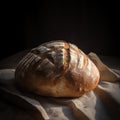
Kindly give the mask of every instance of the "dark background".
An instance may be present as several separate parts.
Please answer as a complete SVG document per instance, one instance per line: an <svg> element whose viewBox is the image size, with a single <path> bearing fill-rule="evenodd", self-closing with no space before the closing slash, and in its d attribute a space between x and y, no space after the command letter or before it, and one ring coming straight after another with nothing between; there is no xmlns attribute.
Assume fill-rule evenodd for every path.
<svg viewBox="0 0 120 120"><path fill-rule="evenodd" d="M41 2L43 1L25 2L27 3L21 2L9 2L11 3L6 2L3 6L3 12L4 17L2 17L3 23L1 22L3 26L2 30L5 34L1 36L0 51L0 59L2 59L12 55L23 50L32 48L44 42L52 40L64 39L65 40L71 42L75 44L87 54L91 51L95 52L100 55L115 56L120 57L119 46L119 6L118 2L114 1L104 2L99 1L95 2L84 0L77 2L62 2L58 1L54 2L48 1Z"/></svg>

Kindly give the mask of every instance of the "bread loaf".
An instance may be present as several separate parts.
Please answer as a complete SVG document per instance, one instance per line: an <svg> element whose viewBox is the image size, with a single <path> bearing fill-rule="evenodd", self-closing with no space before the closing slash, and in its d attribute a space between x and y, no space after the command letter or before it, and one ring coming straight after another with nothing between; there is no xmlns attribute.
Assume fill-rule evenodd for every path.
<svg viewBox="0 0 120 120"><path fill-rule="evenodd" d="M15 80L17 85L24 90L40 95L46 96L59 97L78 97L83 95L83 94L92 90L96 87L99 81L100 75L98 70L94 63L88 58L88 56L75 45L62 40L55 40L57 41L52 41L44 43L30 50L21 60L16 67L15 74Z"/></svg>

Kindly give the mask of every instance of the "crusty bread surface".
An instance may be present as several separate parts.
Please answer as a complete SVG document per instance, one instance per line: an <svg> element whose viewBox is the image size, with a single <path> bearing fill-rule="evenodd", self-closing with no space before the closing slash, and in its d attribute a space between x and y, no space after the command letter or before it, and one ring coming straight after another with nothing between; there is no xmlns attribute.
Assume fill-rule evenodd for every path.
<svg viewBox="0 0 120 120"><path fill-rule="evenodd" d="M83 94L92 90L96 87L99 81L100 75L98 70L95 64L90 60L86 54L75 45L71 43L69 43L63 40L57 40L53 41L47 42L38 46L34 48L23 57L20 61L16 67L15 76L16 84L22 89L39 95L57 97L78 97L83 95Z"/></svg>

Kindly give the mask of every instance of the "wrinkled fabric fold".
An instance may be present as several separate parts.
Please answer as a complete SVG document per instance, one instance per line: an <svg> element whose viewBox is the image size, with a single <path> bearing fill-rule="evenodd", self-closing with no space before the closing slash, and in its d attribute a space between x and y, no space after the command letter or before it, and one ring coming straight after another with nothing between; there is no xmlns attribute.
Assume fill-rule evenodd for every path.
<svg viewBox="0 0 120 120"><path fill-rule="evenodd" d="M94 53L88 55L94 62L99 69L101 74L101 78L106 78L103 80L101 79L97 87L92 91L88 93L83 95L82 97L76 98L56 98L40 96L28 93L25 93L15 86L14 81L14 76L15 68L9 69L11 68L5 69L1 69L0 72L0 92L1 96L0 101L0 119L3 120L7 120L5 119L12 120L27 120L25 119L34 120L114 120L119 120L120 118L119 116L120 110L120 70L110 68L102 62L98 56ZM109 75L108 73L106 77L103 71L107 71L108 70Z"/></svg>

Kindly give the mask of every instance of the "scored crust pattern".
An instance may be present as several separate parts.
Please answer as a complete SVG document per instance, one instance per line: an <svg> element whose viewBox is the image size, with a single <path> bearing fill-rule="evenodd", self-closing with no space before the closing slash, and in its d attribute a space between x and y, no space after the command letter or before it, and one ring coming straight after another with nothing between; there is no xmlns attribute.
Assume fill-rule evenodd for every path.
<svg viewBox="0 0 120 120"><path fill-rule="evenodd" d="M97 68L94 64L83 51L82 51L75 45L62 40L57 40L55 41L51 41L40 45L30 50L30 52L25 55L18 64L16 68L15 74L16 82L19 87L23 89L40 95L58 97L77 97L82 95L87 92L88 92L96 87L99 81L99 76L100 78L99 72Z"/></svg>

